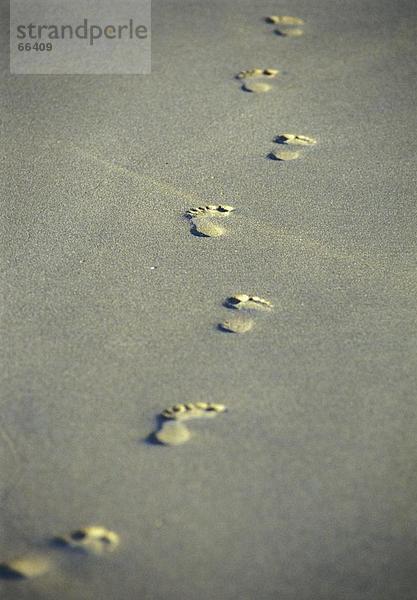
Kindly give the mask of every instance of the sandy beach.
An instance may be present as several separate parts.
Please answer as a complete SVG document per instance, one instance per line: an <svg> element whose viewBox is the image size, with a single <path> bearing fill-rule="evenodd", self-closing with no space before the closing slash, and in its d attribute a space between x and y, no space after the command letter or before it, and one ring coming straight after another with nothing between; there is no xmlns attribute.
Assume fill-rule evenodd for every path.
<svg viewBox="0 0 417 600"><path fill-rule="evenodd" d="M8 70L8 13L2 9L1 127L3 184L1 229L3 310L2 315L3 376L0 419L0 562L31 554L47 556L52 566L43 576L22 580L0 577L0 597L7 600L415 600L416 596L416 307L416 5L412 0L332 0L252 1L152 0L152 75L134 76L12 76ZM191 439L178 447L167 447L150 439L162 410L178 403L219 402L229 409L215 418L190 421ZM104 525L121 537L116 550L104 556L73 553L50 545L51 538L87 525ZM239 292L270 300L274 308L251 313L254 327L242 335L218 330L218 324L239 312L224 306L225 299ZM225 204L236 209L221 220L222 234L217 237L191 235L188 208ZM313 137L317 144L297 147L298 160L273 160L268 156L280 146L273 140L287 131ZM267 93L244 92L235 74L256 67L278 69ZM264 17L278 14L299 16L305 21L301 37L278 36Z"/></svg>

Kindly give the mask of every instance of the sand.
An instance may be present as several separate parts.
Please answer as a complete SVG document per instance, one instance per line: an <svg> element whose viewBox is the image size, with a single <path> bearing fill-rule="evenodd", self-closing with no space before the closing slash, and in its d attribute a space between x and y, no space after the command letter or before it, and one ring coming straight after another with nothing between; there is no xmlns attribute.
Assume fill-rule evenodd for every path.
<svg viewBox="0 0 417 600"><path fill-rule="evenodd" d="M233 318L228 318L221 322L218 326L219 329L224 332L240 334L246 333L252 329L254 325L253 319L237 317L231 317Z"/></svg>
<svg viewBox="0 0 417 600"><path fill-rule="evenodd" d="M164 445L172 446L181 445L189 441L191 437L191 433L189 429L182 423L174 421L164 421L161 426L154 434L154 440Z"/></svg>
<svg viewBox="0 0 417 600"><path fill-rule="evenodd" d="M415 2L378 0L292 0L291 4L223 1L153 2L153 73L149 76L9 76L7 62L7 13L3 20L2 84L2 283L5 305L2 318L3 376L0 437L1 476L0 562L49 550L55 566L42 576L22 581L0 580L0 596L5 600L196 600L416 600L416 472L415 209ZM195 420L191 442L172 448L146 442L161 407L198 400L225 403L230 413L209 423ZM224 335L214 325L231 314L221 302L238 290L253 292L283 308L269 312L246 336ZM48 549L50 537L96 523L118 533L121 543L113 553L97 557ZM226 226L230 234L212 240L190 235L183 216L187 208L221 203L237 207ZM273 137L284 131L305 133L318 140L314 148L302 148L303 160L279 164L265 158ZM255 65L276 65L281 71L268 94L243 93L234 75ZM305 35L295 40L275 35L264 17L279 14L301 17Z"/></svg>
<svg viewBox="0 0 417 600"><path fill-rule="evenodd" d="M283 150L280 148L271 152L270 157L275 160L284 161L295 160L299 158L301 153L297 151L293 151Z"/></svg>

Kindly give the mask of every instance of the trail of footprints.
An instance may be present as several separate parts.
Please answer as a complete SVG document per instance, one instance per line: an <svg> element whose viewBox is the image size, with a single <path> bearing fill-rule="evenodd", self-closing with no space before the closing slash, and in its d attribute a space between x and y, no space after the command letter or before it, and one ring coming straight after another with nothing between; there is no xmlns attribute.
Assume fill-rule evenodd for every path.
<svg viewBox="0 0 417 600"><path fill-rule="evenodd" d="M264 93L272 90L272 86L271 81L279 75L280 71L276 68L267 67L267 68L254 67L249 69L243 70L236 75L236 79L241 82L241 90L246 92L255 93ZM305 24L302 18L290 16L268 16L265 20L268 24L279 25L273 30L276 35L287 38L296 38L304 35L304 29L301 27Z"/></svg>
<svg viewBox="0 0 417 600"><path fill-rule="evenodd" d="M153 441L164 446L179 446L189 441L193 435L186 422L196 419L207 420L227 412L226 405L210 402L195 402L175 405L162 411L158 416L158 427L151 437ZM117 533L100 525L90 525L53 538L53 547L81 553L87 556L91 555L102 556L114 551L120 546L120 538ZM223 307L229 310L230 314L218 323L217 328L221 332L233 334L244 334L250 332L256 324L255 313L269 313L273 308L272 302L259 296L243 293L237 293L224 300ZM190 232L196 236L206 238L217 238L227 233L223 220L235 210L234 206L218 204L194 207L187 210L185 216L190 225ZM0 563L0 578L22 580L41 576L51 570L53 563L50 552L30 554ZM301 148L316 145L316 139L300 133L281 133L274 139L275 147L267 157L279 161L295 160L301 156ZM244 91L254 93L264 93L272 90L272 83L279 74L279 70L271 67L265 68L251 68L240 72L235 76ZM277 27L273 30L276 35L283 37L299 37L304 34L302 18L288 16L268 16L265 21Z"/></svg>
<svg viewBox="0 0 417 600"><path fill-rule="evenodd" d="M217 329L227 334L245 334L253 330L257 320L254 315L258 312L269 312L274 308L271 301L256 295L238 293L224 300L223 306L236 314L230 314L217 324ZM176 405L170 412L164 411L160 416L163 420L153 437L158 443L170 446L181 445L190 440L192 435L189 429L183 424L188 418L215 416L217 412L208 408L202 409L203 403ZM190 231L193 235L206 238L223 236L226 232L223 219L235 210L234 206L217 204L189 208L185 214L191 225ZM274 138L275 146L268 155L269 159L280 161L291 161L302 157L302 148L316 145L316 139L300 133L281 133ZM272 90L272 83L280 73L279 68L269 67L253 67L241 71L234 77L240 82L242 91L256 93L264 93ZM300 37L304 32L303 28L304 22L301 18L290 16L270 16L265 19L267 23L275 25L274 33L283 37Z"/></svg>

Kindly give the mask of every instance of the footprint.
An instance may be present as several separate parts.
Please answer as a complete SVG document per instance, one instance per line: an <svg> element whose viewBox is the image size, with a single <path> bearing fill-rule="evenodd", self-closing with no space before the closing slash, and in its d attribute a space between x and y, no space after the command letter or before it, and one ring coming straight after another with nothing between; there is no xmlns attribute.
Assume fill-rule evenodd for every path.
<svg viewBox="0 0 417 600"><path fill-rule="evenodd" d="M283 133L276 137L275 142L280 144L295 145L312 145L316 144L316 140L313 138L304 135L288 133Z"/></svg>
<svg viewBox="0 0 417 600"><path fill-rule="evenodd" d="M190 217L190 218L206 216L218 217L219 216L226 216L236 209L229 205L206 205L208 206L203 206L191 208L186 211L186 216Z"/></svg>
<svg viewBox="0 0 417 600"><path fill-rule="evenodd" d="M17 580L34 578L42 575L46 573L50 570L50 561L45 557L33 555L14 559L0 564L0 579L15 579Z"/></svg>
<svg viewBox="0 0 417 600"><path fill-rule="evenodd" d="M159 430L154 433L154 436L158 442L164 445L174 445L172 446L180 445L188 441L191 437L191 433L187 427L181 422L176 420L172 421L164 421L161 426Z"/></svg>
<svg viewBox="0 0 417 600"><path fill-rule="evenodd" d="M242 90L254 93L264 93L269 91L272 87L271 85L263 80L275 78L279 73L279 69L269 68L262 69L260 68L255 68L253 69L246 70L239 72L236 76L236 78L243 81Z"/></svg>
<svg viewBox="0 0 417 600"><path fill-rule="evenodd" d="M239 79L257 78L262 76L271 77L271 78L275 77L279 74L279 70L270 68L263 69L259 68L256 68L248 70L242 71L235 78Z"/></svg>
<svg viewBox="0 0 417 600"><path fill-rule="evenodd" d="M270 301L260 297L244 294L239 293L227 298L224 304L227 308L251 310L269 310L274 307Z"/></svg>
<svg viewBox="0 0 417 600"><path fill-rule="evenodd" d="M294 160L300 157L301 153L297 150L287 150L282 148L283 144L285 146L293 145L298 146L311 146L317 143L316 139L305 135L290 133L284 133L277 136L273 141L281 146L273 150L268 154L268 158L281 161L290 160Z"/></svg>
<svg viewBox="0 0 417 600"><path fill-rule="evenodd" d="M184 423L185 421L197 418L212 418L227 410L224 405L216 403L197 402L193 403L178 404L164 410L160 415L160 419L164 419L161 424L158 430L151 435L154 438L163 445L173 446L180 445L187 442L191 437L191 433Z"/></svg>
<svg viewBox="0 0 417 600"><path fill-rule="evenodd" d="M276 35L277 35L285 37L299 37L303 35L304 31L300 28L278 28L274 30Z"/></svg>
<svg viewBox="0 0 417 600"><path fill-rule="evenodd" d="M192 234L197 236L204 237L219 237L225 234L225 229L219 225L208 220L204 219L195 219L190 230Z"/></svg>
<svg viewBox="0 0 417 600"><path fill-rule="evenodd" d="M227 216L236 209L229 205L205 205L207 206L194 207L186 211L185 216L190 219L192 224L190 230L192 234L201 237L219 237L225 234L226 230L220 225L212 221L212 218L223 217Z"/></svg>
<svg viewBox="0 0 417 600"><path fill-rule="evenodd" d="M245 82L242 87L243 90L248 92L255 93L263 93L268 92L271 88L272 87L268 84L263 82Z"/></svg>
<svg viewBox="0 0 417 600"><path fill-rule="evenodd" d="M175 405L162 411L161 416L167 419L174 419L178 421L184 421L196 418L209 418L214 417L227 410L224 404L201 402L197 402L195 403L187 403Z"/></svg>
<svg viewBox="0 0 417 600"><path fill-rule="evenodd" d="M269 153L268 157L273 160L285 161L298 159L300 156L300 152L296 151L282 150L278 149L273 151Z"/></svg>
<svg viewBox="0 0 417 600"><path fill-rule="evenodd" d="M235 317L233 318L226 319L220 323L219 322L218 328L223 331L231 333L242 334L247 332L251 330L254 326L254 322L252 319Z"/></svg>
<svg viewBox="0 0 417 600"><path fill-rule="evenodd" d="M274 30L275 34L280 36L287 37L299 37L304 34L304 30L299 27L293 27L299 25L304 25L303 19L297 17L289 16L271 16L264 19L269 23L282 26Z"/></svg>
<svg viewBox="0 0 417 600"><path fill-rule="evenodd" d="M238 293L227 298L223 304L226 308L242 311L258 311L269 312L273 307L272 302L259 296ZM218 330L229 333L241 334L246 333L252 329L255 323L254 320L246 316L239 315L224 320L218 324Z"/></svg>
<svg viewBox="0 0 417 600"><path fill-rule="evenodd" d="M288 16L270 16L265 18L268 23L283 25L302 25L304 24L304 20L298 17Z"/></svg>
<svg viewBox="0 0 417 600"><path fill-rule="evenodd" d="M73 550L99 555L114 551L118 546L120 542L119 535L113 531L101 526L89 526L72 531L65 535L57 537L54 541L58 544L69 548Z"/></svg>

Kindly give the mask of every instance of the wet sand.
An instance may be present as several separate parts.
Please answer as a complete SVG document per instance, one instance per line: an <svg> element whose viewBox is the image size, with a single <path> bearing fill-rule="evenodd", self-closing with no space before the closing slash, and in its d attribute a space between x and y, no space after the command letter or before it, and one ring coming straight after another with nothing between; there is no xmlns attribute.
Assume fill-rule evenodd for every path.
<svg viewBox="0 0 417 600"><path fill-rule="evenodd" d="M374 0L265 2L153 2L152 76L11 76L2 52L2 162L4 177L2 230L4 310L2 320L5 373L0 417L1 494L0 499L0 561L45 551L54 565L47 574L24 581L0 579L0 596L6 600L131 600L313 600L415 600L416 490L416 343L413 331L416 303L416 257L415 2ZM192 421L192 439L177 448L151 443L148 438L162 409L175 404L200 401L226 404L229 412L209 422ZM120 545L109 556L87 556L49 546L51 537L88 525L103 525L120 535ZM217 326L232 316L223 299L242 292L270 299L275 309L255 316L256 326L244 335L228 335ZM190 207L229 204L236 209L224 222L225 234L214 238L191 235L184 214ZM235 78L240 71L264 66L281 70L267 94L244 93ZM317 139L314 147L297 146L301 160L269 161L277 136L288 131ZM277 36L265 16L290 14L304 19L302 37ZM4 49L7 45L7 17L3 17Z"/></svg>

